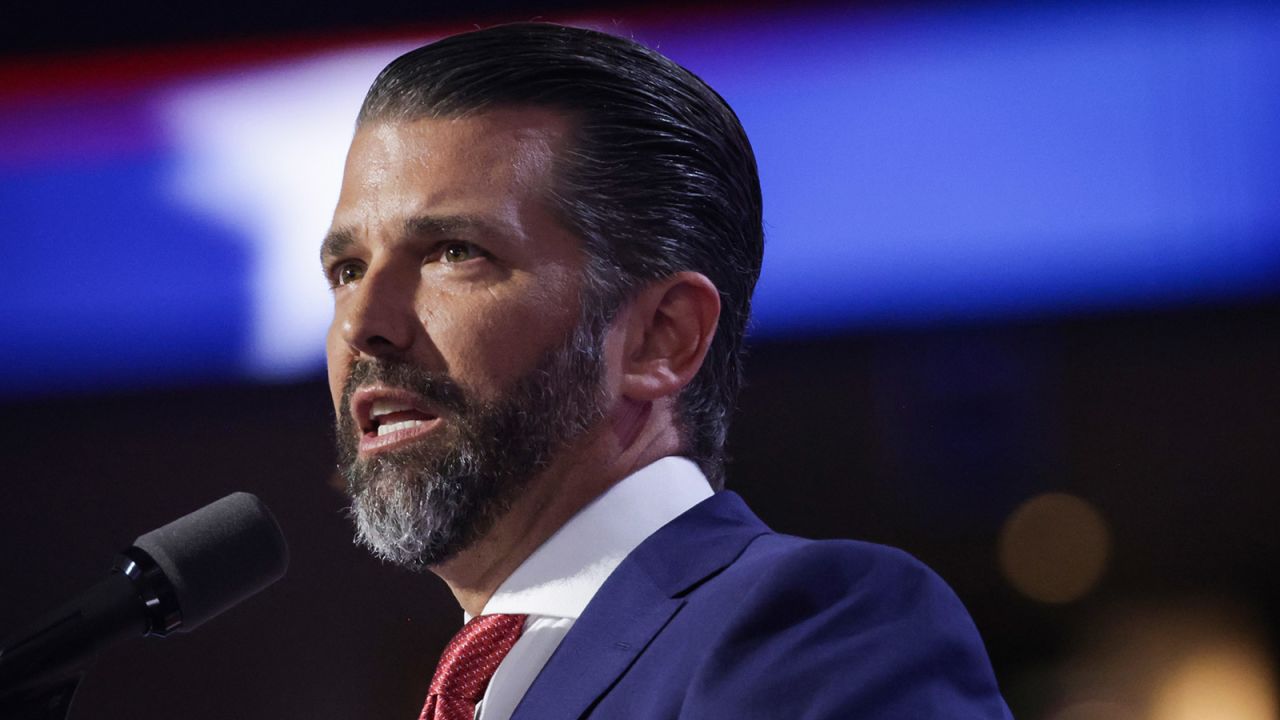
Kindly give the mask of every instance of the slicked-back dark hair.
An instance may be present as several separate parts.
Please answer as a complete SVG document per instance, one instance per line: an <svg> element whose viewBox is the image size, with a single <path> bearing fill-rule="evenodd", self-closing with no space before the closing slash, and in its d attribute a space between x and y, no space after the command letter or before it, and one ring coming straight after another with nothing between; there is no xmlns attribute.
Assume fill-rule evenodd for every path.
<svg viewBox="0 0 1280 720"><path fill-rule="evenodd" d="M400 56L382 71L366 95L358 124L465 116L500 107L530 106L561 111L572 121L573 132L556 159L551 204L562 221L583 239L587 258L584 299L602 326L638 287L681 271L696 271L708 276L720 293L722 314L704 365L678 398L677 420L687 454L697 462L716 488L724 486L724 445L731 412L742 381L742 344L763 253L762 202L754 153L735 114L715 91L683 67L634 41L591 30L541 23L503 25L449 37Z"/></svg>

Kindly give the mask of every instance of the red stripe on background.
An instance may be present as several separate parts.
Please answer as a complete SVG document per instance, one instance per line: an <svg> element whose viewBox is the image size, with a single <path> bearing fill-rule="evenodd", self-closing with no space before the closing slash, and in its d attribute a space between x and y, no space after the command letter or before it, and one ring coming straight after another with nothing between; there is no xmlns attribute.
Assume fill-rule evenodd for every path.
<svg viewBox="0 0 1280 720"><path fill-rule="evenodd" d="M331 50L340 47L350 47L431 36L442 31L416 28L384 33L352 33L271 39L260 39L205 45L180 45L132 50L116 50L83 55L63 55L51 57L13 60L0 64L0 104L11 104L26 100L93 92L122 93L208 72L224 72Z"/></svg>
<svg viewBox="0 0 1280 720"><path fill-rule="evenodd" d="M213 43L193 43L12 59L0 61L0 106L28 100L72 96L89 90L110 96L208 72L225 72L332 50L443 36L503 22L534 20L570 22L588 21L607 30L609 22L624 20L636 24L680 22L697 25L726 17L742 17L764 8L777 7L780 3L761 0L730 3L709 0L689 6L624 5L613 10L591 9L576 13L561 13L556 16L490 17L474 22L417 25L394 29L339 31L312 34L257 38ZM805 2L805 8L821 7L823 2Z"/></svg>

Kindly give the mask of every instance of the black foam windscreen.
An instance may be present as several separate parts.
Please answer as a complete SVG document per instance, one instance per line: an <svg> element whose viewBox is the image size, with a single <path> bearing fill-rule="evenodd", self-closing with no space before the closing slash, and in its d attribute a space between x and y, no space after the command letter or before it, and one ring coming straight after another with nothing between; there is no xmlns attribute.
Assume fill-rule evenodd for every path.
<svg viewBox="0 0 1280 720"><path fill-rule="evenodd" d="M148 554L161 569L173 587L181 613L180 631L189 631L276 581L284 574L288 564L288 548L280 528L264 503L251 493L236 492L137 538L134 545Z"/></svg>

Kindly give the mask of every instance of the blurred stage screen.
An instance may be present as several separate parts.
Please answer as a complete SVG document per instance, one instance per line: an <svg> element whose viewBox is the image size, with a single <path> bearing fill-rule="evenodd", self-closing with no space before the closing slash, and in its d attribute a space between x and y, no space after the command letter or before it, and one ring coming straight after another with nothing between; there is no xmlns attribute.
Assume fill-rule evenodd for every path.
<svg viewBox="0 0 1280 720"><path fill-rule="evenodd" d="M1263 3L1208 5L914 7L910 9L709 12L582 20L645 41L695 71L722 93L741 116L759 156L766 206L767 256L752 330L758 338L793 337L864 329L1257 299L1280 291L1280 10ZM0 72L0 201L5 252L19 270L6 281L7 311L0 316L0 395L14 397L228 379L310 377L319 371L330 304L315 254L331 214L356 109L368 83L387 60L429 38L425 35L339 39L287 47L259 44L9 63Z"/></svg>

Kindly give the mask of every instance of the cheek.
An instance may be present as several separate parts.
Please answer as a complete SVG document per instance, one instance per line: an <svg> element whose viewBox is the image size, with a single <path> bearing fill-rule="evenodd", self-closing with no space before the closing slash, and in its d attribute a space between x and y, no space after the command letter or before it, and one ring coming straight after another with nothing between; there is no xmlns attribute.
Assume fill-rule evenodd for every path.
<svg viewBox="0 0 1280 720"><path fill-rule="evenodd" d="M341 398L352 357L349 347L342 340L335 323L330 328L326 338L326 352L328 381L336 414L340 408Z"/></svg>
<svg viewBox="0 0 1280 720"><path fill-rule="evenodd" d="M476 388L506 388L513 379L526 373L540 360L545 352L563 342L576 320L578 309L576 300L571 302L562 297L548 298L542 292L535 291L502 296L483 293L463 300L457 297L450 305L451 312L436 313L427 319L428 333L449 365L449 371L462 381Z"/></svg>
<svg viewBox="0 0 1280 720"><path fill-rule="evenodd" d="M428 335L451 375L483 393L485 388L501 387L507 378L520 371L523 356L528 353L526 346L542 321L522 314L518 305L507 303L456 303L446 312L433 313L427 320Z"/></svg>

